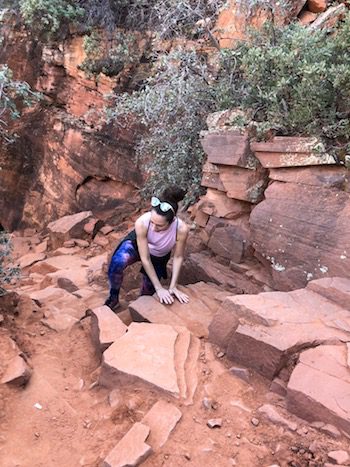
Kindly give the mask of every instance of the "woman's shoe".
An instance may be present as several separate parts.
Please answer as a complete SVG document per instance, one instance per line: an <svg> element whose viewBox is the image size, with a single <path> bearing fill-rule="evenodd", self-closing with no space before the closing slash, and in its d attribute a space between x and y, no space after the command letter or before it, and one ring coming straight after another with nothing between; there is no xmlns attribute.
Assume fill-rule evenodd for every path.
<svg viewBox="0 0 350 467"><path fill-rule="evenodd" d="M108 306L113 312L117 312L116 310L121 307L118 299L116 298L110 297L105 301L104 305ZM121 311L120 309L119 311Z"/></svg>

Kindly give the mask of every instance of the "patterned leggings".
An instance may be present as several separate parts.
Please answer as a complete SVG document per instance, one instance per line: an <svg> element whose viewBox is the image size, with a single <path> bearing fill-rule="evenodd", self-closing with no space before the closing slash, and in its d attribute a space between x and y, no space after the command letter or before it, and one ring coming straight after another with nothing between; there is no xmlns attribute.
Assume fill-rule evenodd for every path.
<svg viewBox="0 0 350 467"><path fill-rule="evenodd" d="M140 256L130 240L126 240L121 243L113 255L109 266L108 275L110 286L110 297L114 299L118 300L119 294L123 279L123 272L126 267L140 260ZM143 276L140 294L143 295L153 295L155 291L154 287L147 275L143 274Z"/></svg>

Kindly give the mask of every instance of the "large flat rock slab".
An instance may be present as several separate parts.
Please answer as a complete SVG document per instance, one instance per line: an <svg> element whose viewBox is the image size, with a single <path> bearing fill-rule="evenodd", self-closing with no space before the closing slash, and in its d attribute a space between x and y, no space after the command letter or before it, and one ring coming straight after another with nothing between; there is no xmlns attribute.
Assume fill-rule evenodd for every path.
<svg viewBox="0 0 350 467"><path fill-rule="evenodd" d="M289 380L287 392L287 397L288 409L297 415L310 421L322 421L333 425L349 434L350 432L350 370L347 363L347 347L344 345L336 345L330 346L327 345L307 350L300 355L300 359Z"/></svg>
<svg viewBox="0 0 350 467"><path fill-rule="evenodd" d="M310 280L326 277L350 277L350 230L349 226L350 218L350 194L340 190L300 184L273 182L265 192L266 199L257 205L253 210L250 217L251 231L251 240L257 253L270 262L274 288L278 290L291 290L296 288L305 287Z"/></svg>
<svg viewBox="0 0 350 467"><path fill-rule="evenodd" d="M189 296L189 303L185 304L181 304L176 298L172 305L162 305L156 298L148 296L142 296L130 304L129 307L133 319L137 321L147 321L151 323L157 323L181 326L185 327L197 337L208 337L208 327L216 311L221 303L228 294L220 290L214 285L201 283L185 287L178 287Z"/></svg>
<svg viewBox="0 0 350 467"><path fill-rule="evenodd" d="M221 347L227 354L229 358L242 365L254 369L262 375L270 379L277 375L282 368L287 365L292 357L307 348L314 347L318 345L345 342L350 341L350 316L348 310L331 301L312 290L312 282L310 288L298 290L291 292L272 292L255 295L244 295L228 297L216 314L209 328L209 339Z"/></svg>
<svg viewBox="0 0 350 467"><path fill-rule="evenodd" d="M175 354L175 344L178 334L172 326L161 324L137 323L133 323L128 327L128 332L114 342L104 353L100 380L101 384L108 386L114 386L117 382L137 385L138 384L147 383L160 389L177 396L179 395L179 390L174 362Z"/></svg>

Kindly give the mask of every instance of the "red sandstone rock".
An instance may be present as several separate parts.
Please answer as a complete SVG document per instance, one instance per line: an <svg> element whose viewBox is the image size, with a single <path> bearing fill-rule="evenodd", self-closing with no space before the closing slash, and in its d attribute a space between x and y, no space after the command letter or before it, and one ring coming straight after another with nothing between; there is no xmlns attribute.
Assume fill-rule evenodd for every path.
<svg viewBox="0 0 350 467"><path fill-rule="evenodd" d="M316 20L309 26L310 30L321 29L326 28L330 28L334 27L337 22L342 18L343 18L346 13L346 8L345 4L341 3L340 5L336 5L327 9L327 10L320 14Z"/></svg>
<svg viewBox="0 0 350 467"><path fill-rule="evenodd" d="M228 225L224 227L216 227L209 239L208 246L216 255L223 257L238 263L242 261L244 255L245 243L246 241L239 228L232 226Z"/></svg>
<svg viewBox="0 0 350 467"><path fill-rule="evenodd" d="M220 133L202 132L201 137L202 135L201 141L203 148L208 157L208 162L215 164L222 164L243 167L251 167L251 163L249 147L249 141L247 136L243 136L234 132L227 132Z"/></svg>
<svg viewBox="0 0 350 467"><path fill-rule="evenodd" d="M160 400L150 409L150 410L141 421L142 424L148 426L150 429L150 433L147 439L147 443L151 446L154 452L160 449L166 442L182 416L181 412L177 407L170 403Z"/></svg>
<svg viewBox="0 0 350 467"><path fill-rule="evenodd" d="M296 183L301 184L333 188L337 188L344 191L350 192L350 183L349 172L345 167L333 166L319 166L315 167L286 168L270 169L269 174L270 179L285 182Z"/></svg>
<svg viewBox="0 0 350 467"><path fill-rule="evenodd" d="M108 306L102 306L91 311L91 331L94 342L99 352L103 353L109 346L127 331L127 327L113 311Z"/></svg>
<svg viewBox="0 0 350 467"><path fill-rule="evenodd" d="M206 162L203 167L202 170L202 178L201 185L209 188L213 188L220 191L226 191L224 186L220 178L219 173L219 169L216 165L209 162Z"/></svg>
<svg viewBox="0 0 350 467"><path fill-rule="evenodd" d="M237 218L250 211L251 208L249 203L243 201L232 199L227 197L226 193L221 192L217 190L211 189L209 188L205 196L201 198L198 208L205 213L209 215L213 215L220 218L233 219Z"/></svg>
<svg viewBox="0 0 350 467"><path fill-rule="evenodd" d="M255 203L259 202L262 198L264 189L267 183L266 171L262 170L251 170L238 167L222 166L219 167L220 179L221 180L228 197L250 202Z"/></svg>
<svg viewBox="0 0 350 467"><path fill-rule="evenodd" d="M24 359L18 355L12 359L8 364L8 366L1 380L1 383L9 383L13 385L20 386L24 386L29 380L31 376L31 371Z"/></svg>
<svg viewBox="0 0 350 467"><path fill-rule="evenodd" d="M114 342L103 354L103 360L102 369L100 377L100 383L109 387L122 383L134 384L135 388L139 384L148 384L177 396L179 391L174 363L175 344L178 334L172 326L160 324L138 323L133 323L128 327L128 332Z"/></svg>
<svg viewBox="0 0 350 467"><path fill-rule="evenodd" d="M191 284L202 281L209 282L219 285L225 290L230 291L235 294L243 293L243 289L247 293L257 293L263 289L261 287L244 277L241 273L237 273L229 269L230 268L219 263L206 252L204 253L194 253L187 256L182 268L180 278L180 283L185 284Z"/></svg>
<svg viewBox="0 0 350 467"><path fill-rule="evenodd" d="M329 423L350 434L350 373L346 361L346 350L344 345L325 345L304 351L300 356L299 362L293 372L289 381L287 398L288 408L291 412L312 422L319 420Z"/></svg>
<svg viewBox="0 0 350 467"><path fill-rule="evenodd" d="M253 210L250 217L251 231L251 240L256 251L271 263L274 288L281 290L287 290L305 286L309 280L329 276L349 277L350 265L350 231L349 227L350 211L350 195L343 192L317 187L288 183L274 182L265 192L265 200L257 205Z"/></svg>
<svg viewBox="0 0 350 467"><path fill-rule="evenodd" d="M322 12L326 10L329 2L328 0L308 0L307 3L307 7L309 11L314 13L318 13Z"/></svg>
<svg viewBox="0 0 350 467"><path fill-rule="evenodd" d="M91 219L92 215L92 211L86 211L75 214L63 217L53 222L49 223L47 227L50 235L50 241L52 249L55 249L63 245L66 240L76 237L81 238L87 234L84 231L84 227Z"/></svg>
<svg viewBox="0 0 350 467"><path fill-rule="evenodd" d="M350 311L350 284L348 279L336 277L330 278L324 278L310 282L307 287L307 289L311 290L326 298L337 305Z"/></svg>
<svg viewBox="0 0 350 467"><path fill-rule="evenodd" d="M263 167L267 168L286 167L291 167L315 165L335 164L335 160L332 156L325 153L320 153L315 150L318 143L317 138L287 137L274 137L271 141L265 142L256 142L251 144L251 148L259 160Z"/></svg>
<svg viewBox="0 0 350 467"><path fill-rule="evenodd" d="M298 19L303 25L308 25L312 23L317 18L317 14L310 11L304 10L306 11L302 11Z"/></svg>
<svg viewBox="0 0 350 467"><path fill-rule="evenodd" d="M246 295L227 297L221 308L217 312L209 328L209 339L221 347L233 361L248 368L252 368L269 379L273 379L288 362L292 356L307 347L342 340L346 341L350 333L350 321L347 310L343 309L314 292L303 289L287 293L279 292L273 292L256 295Z"/></svg>
<svg viewBox="0 0 350 467"><path fill-rule="evenodd" d="M19 266L22 270L23 269L34 264L43 260L47 257L45 253L28 253L28 254L20 258Z"/></svg>
<svg viewBox="0 0 350 467"><path fill-rule="evenodd" d="M132 427L108 455L103 462L102 467L131 467L139 465L149 457L152 452L152 448L146 443L147 438L150 432L150 428L142 423L137 422Z"/></svg>

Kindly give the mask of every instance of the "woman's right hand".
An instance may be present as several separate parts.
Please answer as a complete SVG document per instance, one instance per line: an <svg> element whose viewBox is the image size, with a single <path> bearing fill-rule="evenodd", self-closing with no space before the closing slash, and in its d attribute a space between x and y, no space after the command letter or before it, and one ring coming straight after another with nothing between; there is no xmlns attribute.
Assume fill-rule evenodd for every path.
<svg viewBox="0 0 350 467"><path fill-rule="evenodd" d="M167 289L163 288L160 288L156 290L156 293L161 304L162 303L167 304L171 304L174 302L174 298Z"/></svg>

